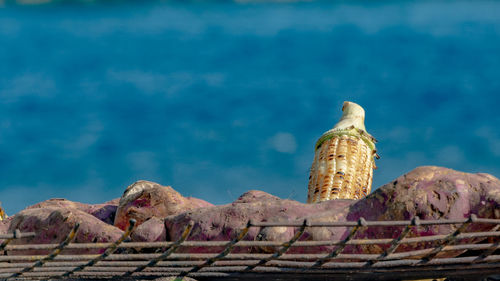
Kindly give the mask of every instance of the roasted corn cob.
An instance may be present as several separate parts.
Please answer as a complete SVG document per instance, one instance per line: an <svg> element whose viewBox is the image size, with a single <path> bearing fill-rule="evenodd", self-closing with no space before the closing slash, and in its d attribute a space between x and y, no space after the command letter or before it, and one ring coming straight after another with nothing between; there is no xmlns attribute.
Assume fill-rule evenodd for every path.
<svg viewBox="0 0 500 281"><path fill-rule="evenodd" d="M343 114L339 122L330 130L326 132L320 137L315 146L315 155L310 172L308 188L308 203L312 203L335 199L359 199L366 196L370 192L375 164L374 157L379 158L376 152L375 145L376 140L371 135L367 133L364 124L365 113L362 107L355 103L345 101L342 108Z"/></svg>
<svg viewBox="0 0 500 281"><path fill-rule="evenodd" d="M7 218L7 216L5 212L1 206L1 202L0 204L0 221L1 221Z"/></svg>

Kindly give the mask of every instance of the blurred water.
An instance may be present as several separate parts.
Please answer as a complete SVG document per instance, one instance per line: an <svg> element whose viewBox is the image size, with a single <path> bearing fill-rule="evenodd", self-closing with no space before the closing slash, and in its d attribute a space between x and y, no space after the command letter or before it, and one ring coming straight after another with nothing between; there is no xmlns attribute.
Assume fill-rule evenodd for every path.
<svg viewBox="0 0 500 281"><path fill-rule="evenodd" d="M378 148L381 156L374 180L375 188L420 165L439 165L470 172L489 172L499 177L500 143L500 78L500 2L464 2L390 1L386 2L292 3L283 4L179 3L154 2L139 4L54 5L29 7L7 7L0 10L0 200L9 215L29 205L52 197L62 197L83 202L96 203L119 197L127 185L141 178L172 186L184 195L197 197L219 204L230 202L248 189L260 189L282 197L305 201L308 172L316 139L338 120L343 100L355 101L365 107L367 130L379 140Z"/></svg>

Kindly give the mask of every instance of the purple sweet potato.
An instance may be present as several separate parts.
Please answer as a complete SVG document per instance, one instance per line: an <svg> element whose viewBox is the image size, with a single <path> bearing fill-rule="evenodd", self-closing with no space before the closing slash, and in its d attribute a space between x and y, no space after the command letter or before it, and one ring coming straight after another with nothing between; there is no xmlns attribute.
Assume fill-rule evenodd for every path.
<svg viewBox="0 0 500 281"><path fill-rule="evenodd" d="M71 201L63 198L53 198L35 204L27 207L26 209L47 208L60 208L75 209L84 210L88 209L90 205L85 203Z"/></svg>
<svg viewBox="0 0 500 281"><path fill-rule="evenodd" d="M76 209L80 210L92 215L97 218L106 223L113 225L116 212L118 205L118 199L114 199L110 201L100 204L89 204L78 202L71 201L66 199L58 198L53 198L36 204L28 207L25 209L44 208L55 208Z"/></svg>
<svg viewBox="0 0 500 281"><path fill-rule="evenodd" d="M183 197L181 194L169 186L164 186L148 181L138 181L128 187L121 198L119 204L116 214L114 225L124 230L128 225L130 219L136 219L137 226L153 216L160 217L164 217L175 214L198 208L213 206L213 205L200 199Z"/></svg>
<svg viewBox="0 0 500 281"><path fill-rule="evenodd" d="M28 238L16 239L11 242L12 245L21 244L49 244L62 242L70 232L77 222L81 224L73 242L78 243L101 242L113 242L123 235L123 231L111 225L107 224L87 213L73 208L63 208L47 207L45 208L32 208L23 210L14 216L9 227L10 232L18 229L22 232L36 232L36 236ZM9 252L10 255L14 254L35 255L49 253L45 250L30 250L26 251L21 251ZM82 254L89 253L99 253L104 250L79 249L77 250L65 250L66 253L78 253Z"/></svg>
<svg viewBox="0 0 500 281"><path fill-rule="evenodd" d="M86 209L84 210L85 212L90 214L102 221L110 225L114 225L115 216L117 211L118 205L106 203L102 203L104 204L99 204L91 205Z"/></svg>
<svg viewBox="0 0 500 281"><path fill-rule="evenodd" d="M165 227L164 220L156 217L151 217L133 230L131 237L132 241L137 242L149 242L166 241L167 236Z"/></svg>

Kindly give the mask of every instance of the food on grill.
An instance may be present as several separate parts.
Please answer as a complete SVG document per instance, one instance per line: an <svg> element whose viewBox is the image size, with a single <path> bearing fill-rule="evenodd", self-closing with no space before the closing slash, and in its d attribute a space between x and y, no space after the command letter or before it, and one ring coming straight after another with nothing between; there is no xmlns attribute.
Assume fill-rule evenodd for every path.
<svg viewBox="0 0 500 281"><path fill-rule="evenodd" d="M126 189L119 202L119 204L114 222L115 226L123 230L127 228L130 219L135 219L138 225L150 218L154 216L162 218L171 215L202 207L208 207L213 205L203 200L195 198L184 197L178 192L169 186L163 186L153 182L145 181L137 181Z"/></svg>
<svg viewBox="0 0 500 281"><path fill-rule="evenodd" d="M191 221L194 225L188 240L217 241L227 241L235 238L251 219L255 222L296 222L301 223L306 219L311 223L357 221L362 217L369 221L379 221L410 220L418 215L422 220L447 219L464 219L475 213L479 218L489 218L500 219L500 180L488 174L470 174L437 167L420 167L381 187L362 200L337 199L311 204L302 203L292 200L282 199L262 191L248 191L231 204L203 207L185 210L182 204L177 213L165 217L161 215L155 216L148 205L133 205L142 214L149 214L148 218L138 223L131 236L133 241L142 241L177 240ZM62 200L49 200L30 207L0 223L0 233L11 232L18 227L22 232L36 231L37 235L33 238L24 238L11 242L20 244L33 243L61 243L77 221L81 223L74 242L104 242L117 240L124 232L118 228L104 221L113 221L109 218L100 219L82 210L93 210L90 205ZM277 241L285 242L291 239L297 232L299 227L252 227L243 240ZM345 227L327 227L319 228L307 227L300 240L321 240L338 241L344 239L349 235L351 228ZM370 226L359 229L354 238L396 238L402 231L405 226L377 227ZM416 226L407 237L427 236L440 234L447 235L457 229L459 225ZM389 245L348 245L342 253L356 253L381 254ZM290 248L289 253L321 253L330 252L335 248L331 246L305 247ZM236 247L233 252L253 253L272 252L277 248L268 246L259 248L245 247ZM428 242L416 244L404 244L399 246L398 251L417 250L437 245ZM474 223L463 232L490 231L493 226L489 224ZM189 249L190 253L221 252L224 247L199 248L194 247ZM154 190L169 189L153 183L147 183L156 187L136 198L146 198L155 194ZM47 253L40 250L34 250L13 253L10 249L7 254L30 254ZM87 249L72 249L64 253L87 253L99 251ZM460 251L439 253L441 257L459 255ZM192 202L178 194L178 202ZM458 243L479 241L480 240L459 240ZM178 251L187 251L182 246ZM103 205L113 205L113 201Z"/></svg>
<svg viewBox="0 0 500 281"><path fill-rule="evenodd" d="M73 242L80 243L113 242L123 235L123 231L109 224L108 224L85 212L74 208L61 208L47 207L45 208L34 208L26 209L16 214L12 220L8 231L11 232L18 228L21 232L36 232L36 237L16 239L11 242L10 245L23 244L44 244L59 243L63 241L78 221L80 225ZM8 251L8 255L44 255L49 252L46 250L26 250L22 251ZM66 253L100 253L105 250L100 249L77 249L73 250L66 250Z"/></svg>
<svg viewBox="0 0 500 281"><path fill-rule="evenodd" d="M116 212L118 205L119 198L100 204L87 204L78 202L74 202L66 199L58 198L54 198L33 205L26 208L26 209L43 208L54 208L77 209L83 211L94 216L95 217L108 224L113 224Z"/></svg>
<svg viewBox="0 0 500 281"><path fill-rule="evenodd" d="M376 140L369 134L366 131L364 123L365 113L362 107L355 103L345 101L342 109L343 113L341 119L332 129L326 132L320 137L315 146L315 154L310 172L308 188L308 203L313 203L335 199L359 199L364 197L370 193L373 175L373 169L375 168L374 157L378 157L375 147Z"/></svg>
<svg viewBox="0 0 500 281"><path fill-rule="evenodd" d="M0 204L0 221L1 221L7 218L7 216L4 210L1 206L1 202Z"/></svg>
<svg viewBox="0 0 500 281"><path fill-rule="evenodd" d="M165 225L163 218L152 217L147 220L135 228L131 234L131 240L138 242L148 242L167 241Z"/></svg>

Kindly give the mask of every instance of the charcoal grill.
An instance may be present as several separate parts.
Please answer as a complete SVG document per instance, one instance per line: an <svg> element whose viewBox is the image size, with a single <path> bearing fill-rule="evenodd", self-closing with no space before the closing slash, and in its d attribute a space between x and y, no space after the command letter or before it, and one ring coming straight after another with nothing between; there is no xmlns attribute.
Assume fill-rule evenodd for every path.
<svg viewBox="0 0 500 281"><path fill-rule="evenodd" d="M194 224L189 222L178 241L152 242L129 242L129 236L135 224L134 220L130 220L130 225L121 238L112 243L71 243L80 227L77 223L61 244L10 244L14 240L33 236L37 233L22 233L17 230L10 234L0 235L3 240L0 249L4 253L0 258L0 280L108 280L148 280L169 277L189 277L199 280L334 280L404 280L445 277L451 280L480 280L487 277L494 281L500 274L500 219L483 219L473 215L467 219L457 220L419 220L418 217L408 221L367 221L362 218L357 221L343 222L315 223L304 221L278 223L249 221L247 225L237 233L232 241L194 241L189 239ZM279 227L297 227L294 237L285 242L243 240L250 228ZM307 241L301 239L307 228L346 227L351 231L342 241ZM360 230L369 227L395 227L401 229L397 238L357 238ZM449 234L413 237L413 229L421 227L443 226L453 225ZM345 252L349 246L385 245L381 254ZM314 247L323 246L332 250L311 254L297 254L289 250L295 247ZM236 247L270 248L275 250L271 253L247 253L233 252ZM402 251L400 245L411 244L431 245L424 249ZM476 232L465 232L475 224L488 225L488 231ZM220 250L214 253L188 253L192 247ZM48 255L21 255L26 250L46 250ZM79 249L94 249L101 254L72 254ZM444 256L445 252L461 252L451 258Z"/></svg>

